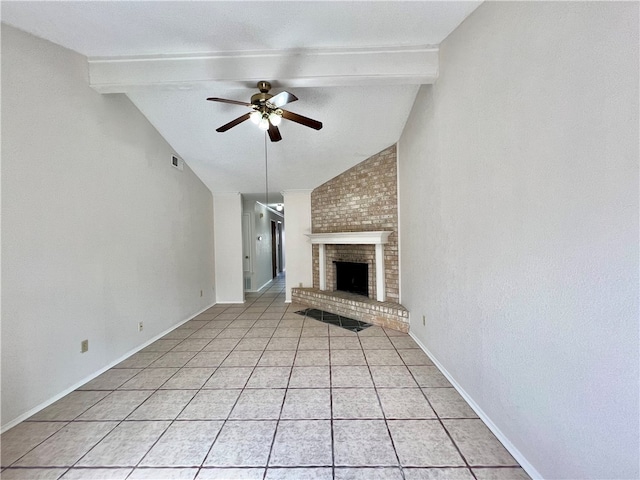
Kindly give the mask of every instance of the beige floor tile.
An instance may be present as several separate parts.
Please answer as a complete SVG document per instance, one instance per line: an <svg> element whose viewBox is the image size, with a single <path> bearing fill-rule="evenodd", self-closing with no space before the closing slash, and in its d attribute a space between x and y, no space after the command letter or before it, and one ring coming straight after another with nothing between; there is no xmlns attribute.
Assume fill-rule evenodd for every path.
<svg viewBox="0 0 640 480"><path fill-rule="evenodd" d="M285 389L247 389L242 392L236 404L231 413L229 418L236 420L241 419L262 420L279 418L285 394Z"/></svg>
<svg viewBox="0 0 640 480"><path fill-rule="evenodd" d="M154 342L140 351L143 352L167 352L173 348L182 341L180 340L161 339Z"/></svg>
<svg viewBox="0 0 640 480"><path fill-rule="evenodd" d="M78 462L78 466L113 467L135 467L171 423L167 421L128 421L123 422L110 432L106 437Z"/></svg>
<svg viewBox="0 0 640 480"><path fill-rule="evenodd" d="M287 389L286 396L281 416L282 419L327 419L331 418L331 398L329 389Z"/></svg>
<svg viewBox="0 0 640 480"><path fill-rule="evenodd" d="M420 387L453 387L444 376L436 366L410 366L408 367L416 381Z"/></svg>
<svg viewBox="0 0 640 480"><path fill-rule="evenodd" d="M196 478L196 480L263 480L265 472L265 468L216 468L206 467L201 469Z"/></svg>
<svg viewBox="0 0 640 480"><path fill-rule="evenodd" d="M478 418L473 410L454 388L423 388L423 391L426 395L434 409L440 418Z"/></svg>
<svg viewBox="0 0 640 480"><path fill-rule="evenodd" d="M478 480L530 480L529 476L521 467L515 467L513 468L472 468L473 472Z"/></svg>
<svg viewBox="0 0 640 480"><path fill-rule="evenodd" d="M138 352L125 360L119 363L115 368L145 368L158 358L163 355L163 352Z"/></svg>
<svg viewBox="0 0 640 480"><path fill-rule="evenodd" d="M267 351L276 350L293 350L293 351L297 350L297 346L299 341L298 335L293 337L272 337L267 345L266 349Z"/></svg>
<svg viewBox="0 0 640 480"><path fill-rule="evenodd" d="M245 336L238 344L235 348L235 351L247 351L245 350L254 351L264 351L269 341L269 337L249 337Z"/></svg>
<svg viewBox="0 0 640 480"><path fill-rule="evenodd" d="M207 389L212 388L214 389L243 388L246 384L253 370L253 367L236 367L232 368L218 368L205 384L203 388Z"/></svg>
<svg viewBox="0 0 640 480"><path fill-rule="evenodd" d="M419 388L380 388L377 390L386 419L429 419L436 418L436 414L430 406L427 400Z"/></svg>
<svg viewBox="0 0 640 480"><path fill-rule="evenodd" d="M119 388L119 390L130 390L153 389L158 389L178 371L178 368L147 368L128 381Z"/></svg>
<svg viewBox="0 0 640 480"><path fill-rule="evenodd" d="M329 345L328 336L325 337L321 336L311 336L307 337L301 337L298 346L298 350L325 350L329 349Z"/></svg>
<svg viewBox="0 0 640 480"><path fill-rule="evenodd" d="M258 363L258 367L277 366L289 366L289 367L293 365L296 352L292 350L286 351L278 351L274 350L272 351L265 351L260 359Z"/></svg>
<svg viewBox="0 0 640 480"><path fill-rule="evenodd" d="M289 382L289 388L326 388L330 387L330 374L328 366L300 367L295 367L294 365Z"/></svg>
<svg viewBox="0 0 640 480"><path fill-rule="evenodd" d="M262 354L262 351L238 351L234 350L226 358L220 366L225 367L256 366Z"/></svg>
<svg viewBox="0 0 640 480"><path fill-rule="evenodd" d="M180 370L159 388L164 389L200 389L213 374L215 371L215 367L203 368L191 368L187 367Z"/></svg>
<svg viewBox="0 0 640 480"><path fill-rule="evenodd" d="M398 461L393 448L386 425L384 420L334 420L334 454L336 466L388 466L397 465Z"/></svg>
<svg viewBox="0 0 640 480"><path fill-rule="evenodd" d="M140 466L188 467L201 465L223 424L223 421L181 421L173 423L140 462Z"/></svg>
<svg viewBox="0 0 640 480"><path fill-rule="evenodd" d="M60 467L73 465L117 425L117 422L74 422L68 424L51 437L42 443L13 465L18 466L26 466L43 467L47 466Z"/></svg>
<svg viewBox="0 0 640 480"><path fill-rule="evenodd" d="M295 357L294 366L329 366L329 352L326 350L301 350L296 353Z"/></svg>
<svg viewBox="0 0 640 480"><path fill-rule="evenodd" d="M196 393L194 390L162 390L154 393L130 415L127 418L127 420L174 420L191 400Z"/></svg>
<svg viewBox="0 0 640 480"><path fill-rule="evenodd" d="M319 466L332 464L331 427L331 420L281 420L278 425L272 451L269 462L269 466Z"/></svg>
<svg viewBox="0 0 640 480"><path fill-rule="evenodd" d="M387 334L383 328L375 325L372 326L364 329L359 332L358 331L358 336L361 337L373 337L371 336L380 337L385 337L388 335Z"/></svg>
<svg viewBox="0 0 640 480"><path fill-rule="evenodd" d="M443 422L464 457L471 466L519 466L515 460L482 421L478 419L460 419L458 420L443 420Z"/></svg>
<svg viewBox="0 0 640 480"><path fill-rule="evenodd" d="M418 349L397 349L398 353L406 365L433 365L432 361L429 358L422 350Z"/></svg>
<svg viewBox="0 0 640 480"><path fill-rule="evenodd" d="M282 320L281 323L276 329L273 334L273 338L277 338L282 337L286 338L290 337L295 338L300 338L302 329L301 327L286 327L282 326Z"/></svg>
<svg viewBox="0 0 640 480"><path fill-rule="evenodd" d="M61 480L123 480L127 479L132 470L131 468L112 468L108 469L104 468L71 468L66 474L61 477Z"/></svg>
<svg viewBox="0 0 640 480"><path fill-rule="evenodd" d="M438 420L389 420L388 424L401 465L422 467L435 466L465 466L464 462L442 426Z"/></svg>
<svg viewBox="0 0 640 480"><path fill-rule="evenodd" d="M329 325L329 336L332 337L352 337L357 338L358 334L345 328L343 328L339 326L333 325Z"/></svg>
<svg viewBox="0 0 640 480"><path fill-rule="evenodd" d="M67 423L59 422L23 422L3 433L0 437L0 447L1 465L6 467L10 465L65 426Z"/></svg>
<svg viewBox="0 0 640 480"><path fill-rule="evenodd" d="M366 418L370 419L379 418L383 418L383 414L379 404L375 389L371 388L332 388L332 398L333 418L338 419L362 419Z"/></svg>
<svg viewBox="0 0 640 480"><path fill-rule="evenodd" d="M228 417L242 390L236 389L235 390L227 389L225 390L203 390L197 393L186 407L180 414L178 420L224 420Z"/></svg>
<svg viewBox="0 0 640 480"><path fill-rule="evenodd" d="M360 387L369 388L373 387L373 382L367 366L335 366L331 365L331 379L332 387Z"/></svg>
<svg viewBox="0 0 640 480"><path fill-rule="evenodd" d="M405 480L475 480L469 469L465 467L459 468L404 468Z"/></svg>
<svg viewBox="0 0 640 480"><path fill-rule="evenodd" d="M367 365L365 357L362 348L358 350L331 350L331 365L359 366L365 366Z"/></svg>
<svg viewBox="0 0 640 480"><path fill-rule="evenodd" d="M11 468L2 471L2 480L56 480L67 471L67 468L32 468L26 469L22 468L16 469Z"/></svg>
<svg viewBox="0 0 640 480"><path fill-rule="evenodd" d="M179 368L184 366L197 352L191 351L170 351L165 354L161 357L154 361L148 368L171 367L175 367Z"/></svg>
<svg viewBox="0 0 640 480"><path fill-rule="evenodd" d="M283 366L285 367L262 367L258 366L254 370L247 383L246 388L286 388L288 384L289 378L291 371L291 367Z"/></svg>
<svg viewBox="0 0 640 480"><path fill-rule="evenodd" d="M185 366L188 368L197 367L217 367L221 365L230 352L212 351L202 351L193 356Z"/></svg>
<svg viewBox="0 0 640 480"><path fill-rule="evenodd" d="M276 328L277 327L256 326L254 325L246 334L245 338L259 338L267 340L272 336Z"/></svg>
<svg viewBox="0 0 640 480"><path fill-rule="evenodd" d="M404 362L398 354L395 349L391 350L372 350L368 349L364 350L366 358L368 364L372 366L403 366Z"/></svg>
<svg viewBox="0 0 640 480"><path fill-rule="evenodd" d="M192 339L207 339L212 340L218 336L222 332L223 328L209 327L205 327L193 333L189 338Z"/></svg>
<svg viewBox="0 0 640 480"><path fill-rule="evenodd" d="M335 470L335 480L403 480L403 477L400 468L396 467L357 468L337 467Z"/></svg>
<svg viewBox="0 0 640 480"><path fill-rule="evenodd" d="M306 323L303 327L301 334L302 337L329 337L328 325L326 324L307 326L306 327Z"/></svg>
<svg viewBox="0 0 640 480"><path fill-rule="evenodd" d="M119 420L123 420L129 415L150 396L153 394L153 391L114 391L79 417L78 420L95 420L110 420L114 421Z"/></svg>
<svg viewBox="0 0 640 480"><path fill-rule="evenodd" d="M135 468L127 480L193 480L198 472L198 468Z"/></svg>
<svg viewBox="0 0 640 480"><path fill-rule="evenodd" d="M405 365L395 365L390 367L378 365L374 365L370 367L374 385L377 387L416 387L418 386Z"/></svg>
<svg viewBox="0 0 640 480"><path fill-rule="evenodd" d="M330 339L330 347L333 353L334 350L362 350L362 346L358 337L332 336Z"/></svg>
<svg viewBox="0 0 640 480"><path fill-rule="evenodd" d="M265 480L333 480L332 468L328 467L302 468L284 468L280 467L272 468L271 467L267 469Z"/></svg>
<svg viewBox="0 0 640 480"><path fill-rule="evenodd" d="M215 339L222 339L229 338L240 339L245 336L248 331L249 331L249 327L239 328L232 328L232 325L222 331Z"/></svg>
<svg viewBox="0 0 640 480"><path fill-rule="evenodd" d="M407 335L403 335L401 336L391 336L389 337L394 347L398 349L420 349L416 342L412 338Z"/></svg>
<svg viewBox="0 0 640 480"><path fill-rule="evenodd" d="M142 369L133 369L115 368L106 371L97 377L81 386L78 390L115 390L129 380L142 371Z"/></svg>
<svg viewBox="0 0 640 480"><path fill-rule="evenodd" d="M228 353L232 351L240 341L240 338L215 338L205 347L203 349L204 352L215 351Z"/></svg>
<svg viewBox="0 0 640 480"><path fill-rule="evenodd" d="M227 421L214 444L204 463L205 466L266 467L277 422L273 421Z"/></svg>
<svg viewBox="0 0 640 480"><path fill-rule="evenodd" d="M197 352L201 350L205 347L210 343L211 339L205 338L196 338L192 335L187 339L183 341L177 345L172 349L172 352Z"/></svg>
<svg viewBox="0 0 640 480"><path fill-rule="evenodd" d="M64 397L48 407L29 418L29 421L71 421L80 415L108 395L109 392L103 391L74 391Z"/></svg>
<svg viewBox="0 0 640 480"><path fill-rule="evenodd" d="M373 336L371 337L360 337L360 342L363 349L385 349L387 350L395 348L387 337L377 337Z"/></svg>

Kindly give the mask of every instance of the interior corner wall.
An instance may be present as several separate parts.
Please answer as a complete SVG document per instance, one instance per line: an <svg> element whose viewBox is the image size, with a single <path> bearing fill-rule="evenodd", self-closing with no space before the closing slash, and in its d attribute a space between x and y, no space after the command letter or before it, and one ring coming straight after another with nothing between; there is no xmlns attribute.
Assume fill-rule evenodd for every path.
<svg viewBox="0 0 640 480"><path fill-rule="evenodd" d="M421 88L399 144L399 160L403 304L411 311L411 331L537 474L550 479L639 478L638 237L639 117L638 2L485 2L440 45L440 77L434 85Z"/></svg>
<svg viewBox="0 0 640 480"><path fill-rule="evenodd" d="M242 236L242 195L237 192L225 193L214 193L213 198L215 269L216 303L244 303L243 261Z"/></svg>
<svg viewBox="0 0 640 480"><path fill-rule="evenodd" d="M291 289L300 286L309 288L313 286L312 259L312 248L309 238L305 236L311 233L311 190L290 190L283 193L287 230L286 229L285 256L287 264L285 302L291 302Z"/></svg>
<svg viewBox="0 0 640 480"><path fill-rule="evenodd" d="M2 345L2 429L145 343L213 303L213 210L211 193L185 163L183 172L171 167L172 148L124 95L100 95L88 86L87 58L3 24L1 29L2 67ZM89 350L81 355L80 343L88 338ZM143 321L144 331L138 332L138 323Z"/></svg>

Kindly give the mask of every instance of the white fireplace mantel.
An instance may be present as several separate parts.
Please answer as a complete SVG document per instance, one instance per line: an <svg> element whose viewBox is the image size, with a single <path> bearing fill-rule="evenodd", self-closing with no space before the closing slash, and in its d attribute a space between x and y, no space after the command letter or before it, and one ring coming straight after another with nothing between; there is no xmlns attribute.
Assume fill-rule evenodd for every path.
<svg viewBox="0 0 640 480"><path fill-rule="evenodd" d="M319 244L319 272L320 290L327 290L326 285L326 268L325 245L330 244L371 244L375 245L376 285L376 299L381 302L385 301L385 279L384 256L384 244L388 243L388 237L393 232L387 231L367 231L363 232L348 232L326 233L306 234L313 244Z"/></svg>

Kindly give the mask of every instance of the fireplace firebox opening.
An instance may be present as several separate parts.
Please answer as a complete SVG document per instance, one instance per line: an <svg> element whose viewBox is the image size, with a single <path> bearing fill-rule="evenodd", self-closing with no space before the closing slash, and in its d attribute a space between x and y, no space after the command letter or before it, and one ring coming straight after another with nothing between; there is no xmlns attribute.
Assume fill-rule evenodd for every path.
<svg viewBox="0 0 640 480"><path fill-rule="evenodd" d="M368 268L370 266L366 263L346 262L334 261L336 272L336 290L350 292L368 297L369 293L368 284Z"/></svg>

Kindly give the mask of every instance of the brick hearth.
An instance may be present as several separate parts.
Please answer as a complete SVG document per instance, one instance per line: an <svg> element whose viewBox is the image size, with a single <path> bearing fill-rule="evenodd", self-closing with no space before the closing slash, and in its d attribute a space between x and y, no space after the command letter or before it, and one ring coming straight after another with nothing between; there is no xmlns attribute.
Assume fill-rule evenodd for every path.
<svg viewBox="0 0 640 480"><path fill-rule="evenodd" d="M332 313L407 333L409 329L409 311L398 303L386 302L381 302L359 295L338 291L324 291L314 288L292 288L292 302L306 306L323 310Z"/></svg>

